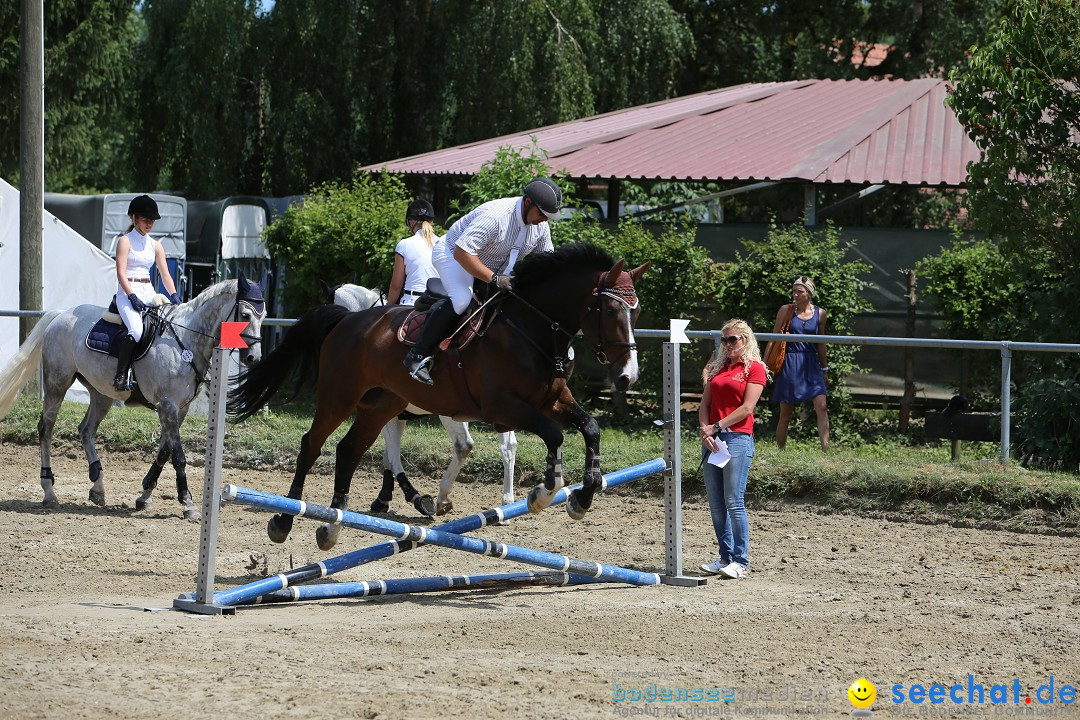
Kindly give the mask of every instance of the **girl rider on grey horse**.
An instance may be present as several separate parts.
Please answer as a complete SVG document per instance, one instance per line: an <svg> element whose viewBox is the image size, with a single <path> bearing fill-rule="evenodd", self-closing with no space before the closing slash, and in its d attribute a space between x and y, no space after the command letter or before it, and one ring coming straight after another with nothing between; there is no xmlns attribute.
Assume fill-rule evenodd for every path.
<svg viewBox="0 0 1080 720"><path fill-rule="evenodd" d="M134 350L143 333L144 327L142 313L146 310L156 294L150 278L150 268L155 265L173 305L179 305L181 301L168 268L163 245L148 235L155 221L160 218L157 203L149 195L141 195L131 200L127 213L132 223L127 232L118 238L116 249L116 272L118 283L116 295L116 306L128 332L120 348L117 370L113 383L118 391L130 391L134 387L128 376Z"/></svg>
<svg viewBox="0 0 1080 720"><path fill-rule="evenodd" d="M548 220L557 216L562 205L562 192L552 180L541 176L526 184L522 196L493 200L479 206L454 223L446 235L435 243L432 253L432 260L448 296L434 307L423 328L420 340L405 357L404 364L413 378L428 385L433 385L429 370L435 347L457 327L472 298L474 279L490 283L499 291L512 290L511 272L516 261L532 252L553 250Z"/></svg>

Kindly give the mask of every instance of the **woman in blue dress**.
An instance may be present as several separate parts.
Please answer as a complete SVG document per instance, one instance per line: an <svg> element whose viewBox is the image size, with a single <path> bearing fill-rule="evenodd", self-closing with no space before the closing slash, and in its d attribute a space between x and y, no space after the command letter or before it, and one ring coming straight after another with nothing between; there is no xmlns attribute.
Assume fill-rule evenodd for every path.
<svg viewBox="0 0 1080 720"><path fill-rule="evenodd" d="M784 364L776 378L771 400L781 404L775 440L781 449L785 447L789 425L795 404L811 400L817 416L817 428L822 451L827 453L829 441L829 423L826 406L826 394L828 385L826 348L824 343L793 342L788 340ZM803 274L794 281L792 293L795 309L788 329L789 333L799 335L825 334L826 310L812 303L815 290L814 282ZM781 333L792 306L785 304L778 311L773 333Z"/></svg>

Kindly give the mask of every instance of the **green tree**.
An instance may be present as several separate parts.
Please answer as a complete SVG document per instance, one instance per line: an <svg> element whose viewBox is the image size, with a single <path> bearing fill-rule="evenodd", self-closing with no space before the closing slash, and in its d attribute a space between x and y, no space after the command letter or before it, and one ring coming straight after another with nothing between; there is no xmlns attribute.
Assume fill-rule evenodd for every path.
<svg viewBox="0 0 1080 720"><path fill-rule="evenodd" d="M428 53L428 73L438 91L432 119L435 146L451 145L547 125L672 96L678 72L693 47L692 35L684 20L663 0L525 0L509 3L499 0L443 0L432 7L432 52Z"/></svg>
<svg viewBox="0 0 1080 720"><path fill-rule="evenodd" d="M827 308L828 335L849 335L856 315L873 309L861 293L869 284L861 278L871 269L866 262L846 260L854 243L841 239L838 227L830 223L820 230L812 230L800 225L774 225L760 242L744 241L745 252L738 252L735 261L722 267L716 300L722 321L734 317L744 318L756 332L771 332L780 306L791 301L792 280L802 274L812 277L818 290L813 302ZM842 441L854 438L853 423L855 419L850 396L842 382L846 376L861 369L854 363L859 347L848 345L830 345L827 349L831 388L827 398L834 437ZM797 423L792 426L792 433L809 435L815 428Z"/></svg>
<svg viewBox="0 0 1080 720"><path fill-rule="evenodd" d="M1007 5L1006 0L948 0L936 3L901 0L836 0L828 3L787 0L765 3L748 0L671 0L671 5L684 16L697 38L695 61L686 64L678 89L682 95L745 82L763 82L813 78L851 79L880 77L913 78L938 74L963 62L965 49L978 42ZM878 42L884 45L886 53L878 64L867 63L867 51Z"/></svg>
<svg viewBox="0 0 1080 720"><path fill-rule="evenodd" d="M991 236L1003 238L1015 252L1022 253L1035 263L1036 271L1080 266L1080 192L1080 143L1077 139L1080 102L1080 6L1070 0L1019 0L1012 11L996 26L987 42L976 49L965 72L954 72L950 79L954 86L948 101L972 138L984 152L983 159L969 168L968 187L973 220Z"/></svg>
<svg viewBox="0 0 1080 720"><path fill-rule="evenodd" d="M45 189L60 192L90 192L122 188L128 181L127 163L131 160L125 131L129 128L134 97L134 39L139 33L132 0L60 0L44 4L45 80ZM18 182L19 156L19 46L21 22L18 2L0 3L0 175L12 182Z"/></svg>
<svg viewBox="0 0 1080 720"><path fill-rule="evenodd" d="M1000 331L1003 339L1080 343L1080 328L1072 313L1080 283L1075 269L1080 262L1080 148L1077 119L1080 115L1080 6L1071 0L1017 0L1008 14L990 30L987 41L975 48L966 71L952 73L954 88L949 100L970 136L985 153L982 160L969 166L968 193L973 223L1001 242L1002 265L1011 269L1009 282L1022 286L1025 299L1018 307L999 310L1000 319L986 323L990 331ZM1080 460L1080 416L1075 401L1076 388L1080 386L1080 367L1073 357L1050 354L1018 355L1015 436L1025 460L1076 467ZM971 298L941 301L970 306Z"/></svg>
<svg viewBox="0 0 1080 720"><path fill-rule="evenodd" d="M193 195L261 194L259 99L261 83L255 40L260 25L255 14L256 0L149 0L141 8L148 29L140 48L138 69L139 109L134 118L140 129L134 161L138 186L167 188Z"/></svg>
<svg viewBox="0 0 1080 720"><path fill-rule="evenodd" d="M318 0L294 0L276 3L268 18L267 45L268 108L267 113L268 171L273 194L289 194L313 184L351 177L354 167L432 148L430 123L437 121L431 96L440 79L444 59L435 55L430 36L429 1L407 0L392 3L368 0L329 3Z"/></svg>

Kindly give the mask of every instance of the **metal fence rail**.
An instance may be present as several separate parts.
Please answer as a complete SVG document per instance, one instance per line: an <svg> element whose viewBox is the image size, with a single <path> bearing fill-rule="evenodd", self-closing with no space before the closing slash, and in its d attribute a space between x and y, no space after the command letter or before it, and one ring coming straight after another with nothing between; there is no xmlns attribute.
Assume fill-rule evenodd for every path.
<svg viewBox="0 0 1080 720"><path fill-rule="evenodd" d="M799 342L851 345L988 350L998 350L1001 355L1001 423L1000 462L1008 462L1010 455L1011 371L1013 351L1041 352L1080 353L1080 344L1017 342L1012 341L958 340L926 338L907 338L864 336L798 335ZM715 344L719 342L720 330L705 331L685 331L688 337L695 340L709 340ZM670 338L670 330L650 329L635 329L635 336L665 340ZM46 314L42 311L14 311L0 310L0 317L39 317ZM760 341L792 340L793 336L789 334L765 333L754 333ZM298 321L293 318L266 318L262 325L286 327L294 324Z"/></svg>

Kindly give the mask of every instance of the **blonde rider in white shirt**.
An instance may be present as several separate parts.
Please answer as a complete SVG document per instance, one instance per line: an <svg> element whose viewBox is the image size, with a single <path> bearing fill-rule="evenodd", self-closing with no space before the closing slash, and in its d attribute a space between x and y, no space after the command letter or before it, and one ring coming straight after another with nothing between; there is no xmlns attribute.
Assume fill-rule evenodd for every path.
<svg viewBox="0 0 1080 720"><path fill-rule="evenodd" d="M547 221L557 216L562 205L562 192L552 180L542 176L527 184L520 198L506 198L490 201L479 206L453 224L446 236L436 242L432 254L433 264L449 297L436 305L425 323L421 338L403 360L412 378L429 385L433 384L428 371L436 345L455 328L471 301L474 279L490 283L499 291L512 290L511 271L517 260L535 251L551 251L553 247Z"/></svg>
<svg viewBox="0 0 1080 720"><path fill-rule="evenodd" d="M413 235L400 241L396 244L392 277L387 297L387 303L391 305L398 304L412 305L417 297L424 292L429 278L438 276L432 262L432 249L436 241L440 239L433 231L434 210L427 200L419 199L409 205L406 216L406 223Z"/></svg>

